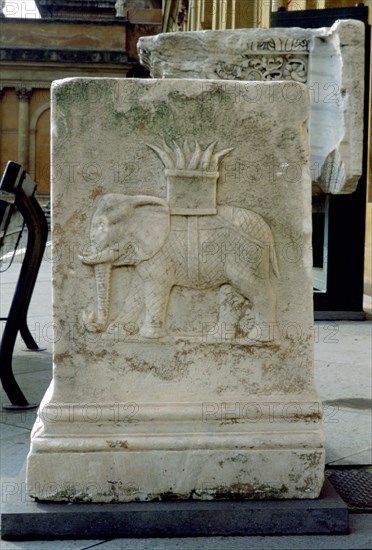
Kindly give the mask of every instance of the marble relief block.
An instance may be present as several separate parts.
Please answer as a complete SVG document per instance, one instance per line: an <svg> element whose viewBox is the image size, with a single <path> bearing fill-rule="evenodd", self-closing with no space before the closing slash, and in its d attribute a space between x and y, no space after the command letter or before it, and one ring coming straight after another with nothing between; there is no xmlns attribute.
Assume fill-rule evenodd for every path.
<svg viewBox="0 0 372 550"><path fill-rule="evenodd" d="M313 382L313 340L310 170L307 127L310 100L304 83L215 81L204 80L73 79L54 82L52 93L53 238L55 257L53 268L53 313L56 332L53 381L42 403L33 432L27 470L28 493L39 500L99 502L145 501L170 498L218 499L317 498L323 484L324 456L321 404Z"/></svg>
<svg viewBox="0 0 372 550"><path fill-rule="evenodd" d="M295 28L247 29L219 31L197 31L182 33L166 33L139 39L138 48L142 64L148 68L154 78L179 78L244 80L251 81L277 81L298 82L306 84L310 94L311 105L309 128L313 193L345 194L354 192L362 173L365 54L365 25L358 20L339 20L331 27L313 29Z"/></svg>

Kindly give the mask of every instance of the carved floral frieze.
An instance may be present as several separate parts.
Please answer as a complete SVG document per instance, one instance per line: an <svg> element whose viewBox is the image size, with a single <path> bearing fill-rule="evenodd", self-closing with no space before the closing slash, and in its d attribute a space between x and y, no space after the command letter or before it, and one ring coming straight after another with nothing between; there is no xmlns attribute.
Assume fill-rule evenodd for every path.
<svg viewBox="0 0 372 550"><path fill-rule="evenodd" d="M297 82L306 83L308 74L308 59L306 55L291 55L282 54L274 56L261 55L259 56L249 57L244 61L236 64L226 63L219 63L215 70L216 75L221 79L234 80L263 80L267 81L276 80L292 80Z"/></svg>

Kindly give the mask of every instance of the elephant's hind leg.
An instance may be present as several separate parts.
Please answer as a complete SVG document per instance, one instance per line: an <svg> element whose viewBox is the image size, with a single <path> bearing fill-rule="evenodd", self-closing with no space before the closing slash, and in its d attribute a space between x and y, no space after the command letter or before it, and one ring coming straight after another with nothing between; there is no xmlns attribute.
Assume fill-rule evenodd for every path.
<svg viewBox="0 0 372 550"><path fill-rule="evenodd" d="M232 340L236 338L239 324L244 306L246 302L244 297L231 286L226 284L220 287L219 298L220 296L219 328L219 332L224 335L224 339Z"/></svg>
<svg viewBox="0 0 372 550"><path fill-rule="evenodd" d="M262 276L248 269L244 270L240 269L234 273L229 273L231 283L251 304L254 317L253 321L246 324L249 324L244 331L248 340L252 340L260 342L266 342L273 339L273 333L276 323L276 294L269 279L269 272L266 277L266 269Z"/></svg>
<svg viewBox="0 0 372 550"><path fill-rule="evenodd" d="M276 315L276 294L270 282L270 281L265 280L261 282L261 284L256 286L255 291L252 295L253 310L255 315L255 322L249 333L248 338L262 342L273 341L276 333L277 318Z"/></svg>

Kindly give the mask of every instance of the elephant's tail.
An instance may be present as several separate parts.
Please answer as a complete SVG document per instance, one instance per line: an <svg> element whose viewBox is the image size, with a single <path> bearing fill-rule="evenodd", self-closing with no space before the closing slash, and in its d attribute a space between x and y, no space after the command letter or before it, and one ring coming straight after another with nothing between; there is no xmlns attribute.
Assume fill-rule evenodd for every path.
<svg viewBox="0 0 372 550"><path fill-rule="evenodd" d="M276 251L275 249L274 242L272 247L270 247L270 260L274 275L279 279L281 278L278 264Z"/></svg>

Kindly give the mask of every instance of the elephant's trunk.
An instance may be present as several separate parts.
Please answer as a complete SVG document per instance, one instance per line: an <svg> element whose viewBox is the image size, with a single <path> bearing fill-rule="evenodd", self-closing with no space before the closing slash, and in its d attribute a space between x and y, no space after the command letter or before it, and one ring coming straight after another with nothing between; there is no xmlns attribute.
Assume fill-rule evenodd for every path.
<svg viewBox="0 0 372 550"><path fill-rule="evenodd" d="M104 329L108 322L111 288L111 270L112 268L110 263L101 263L95 265L94 269L95 273L96 288L97 296L97 317L96 317L98 328Z"/></svg>

